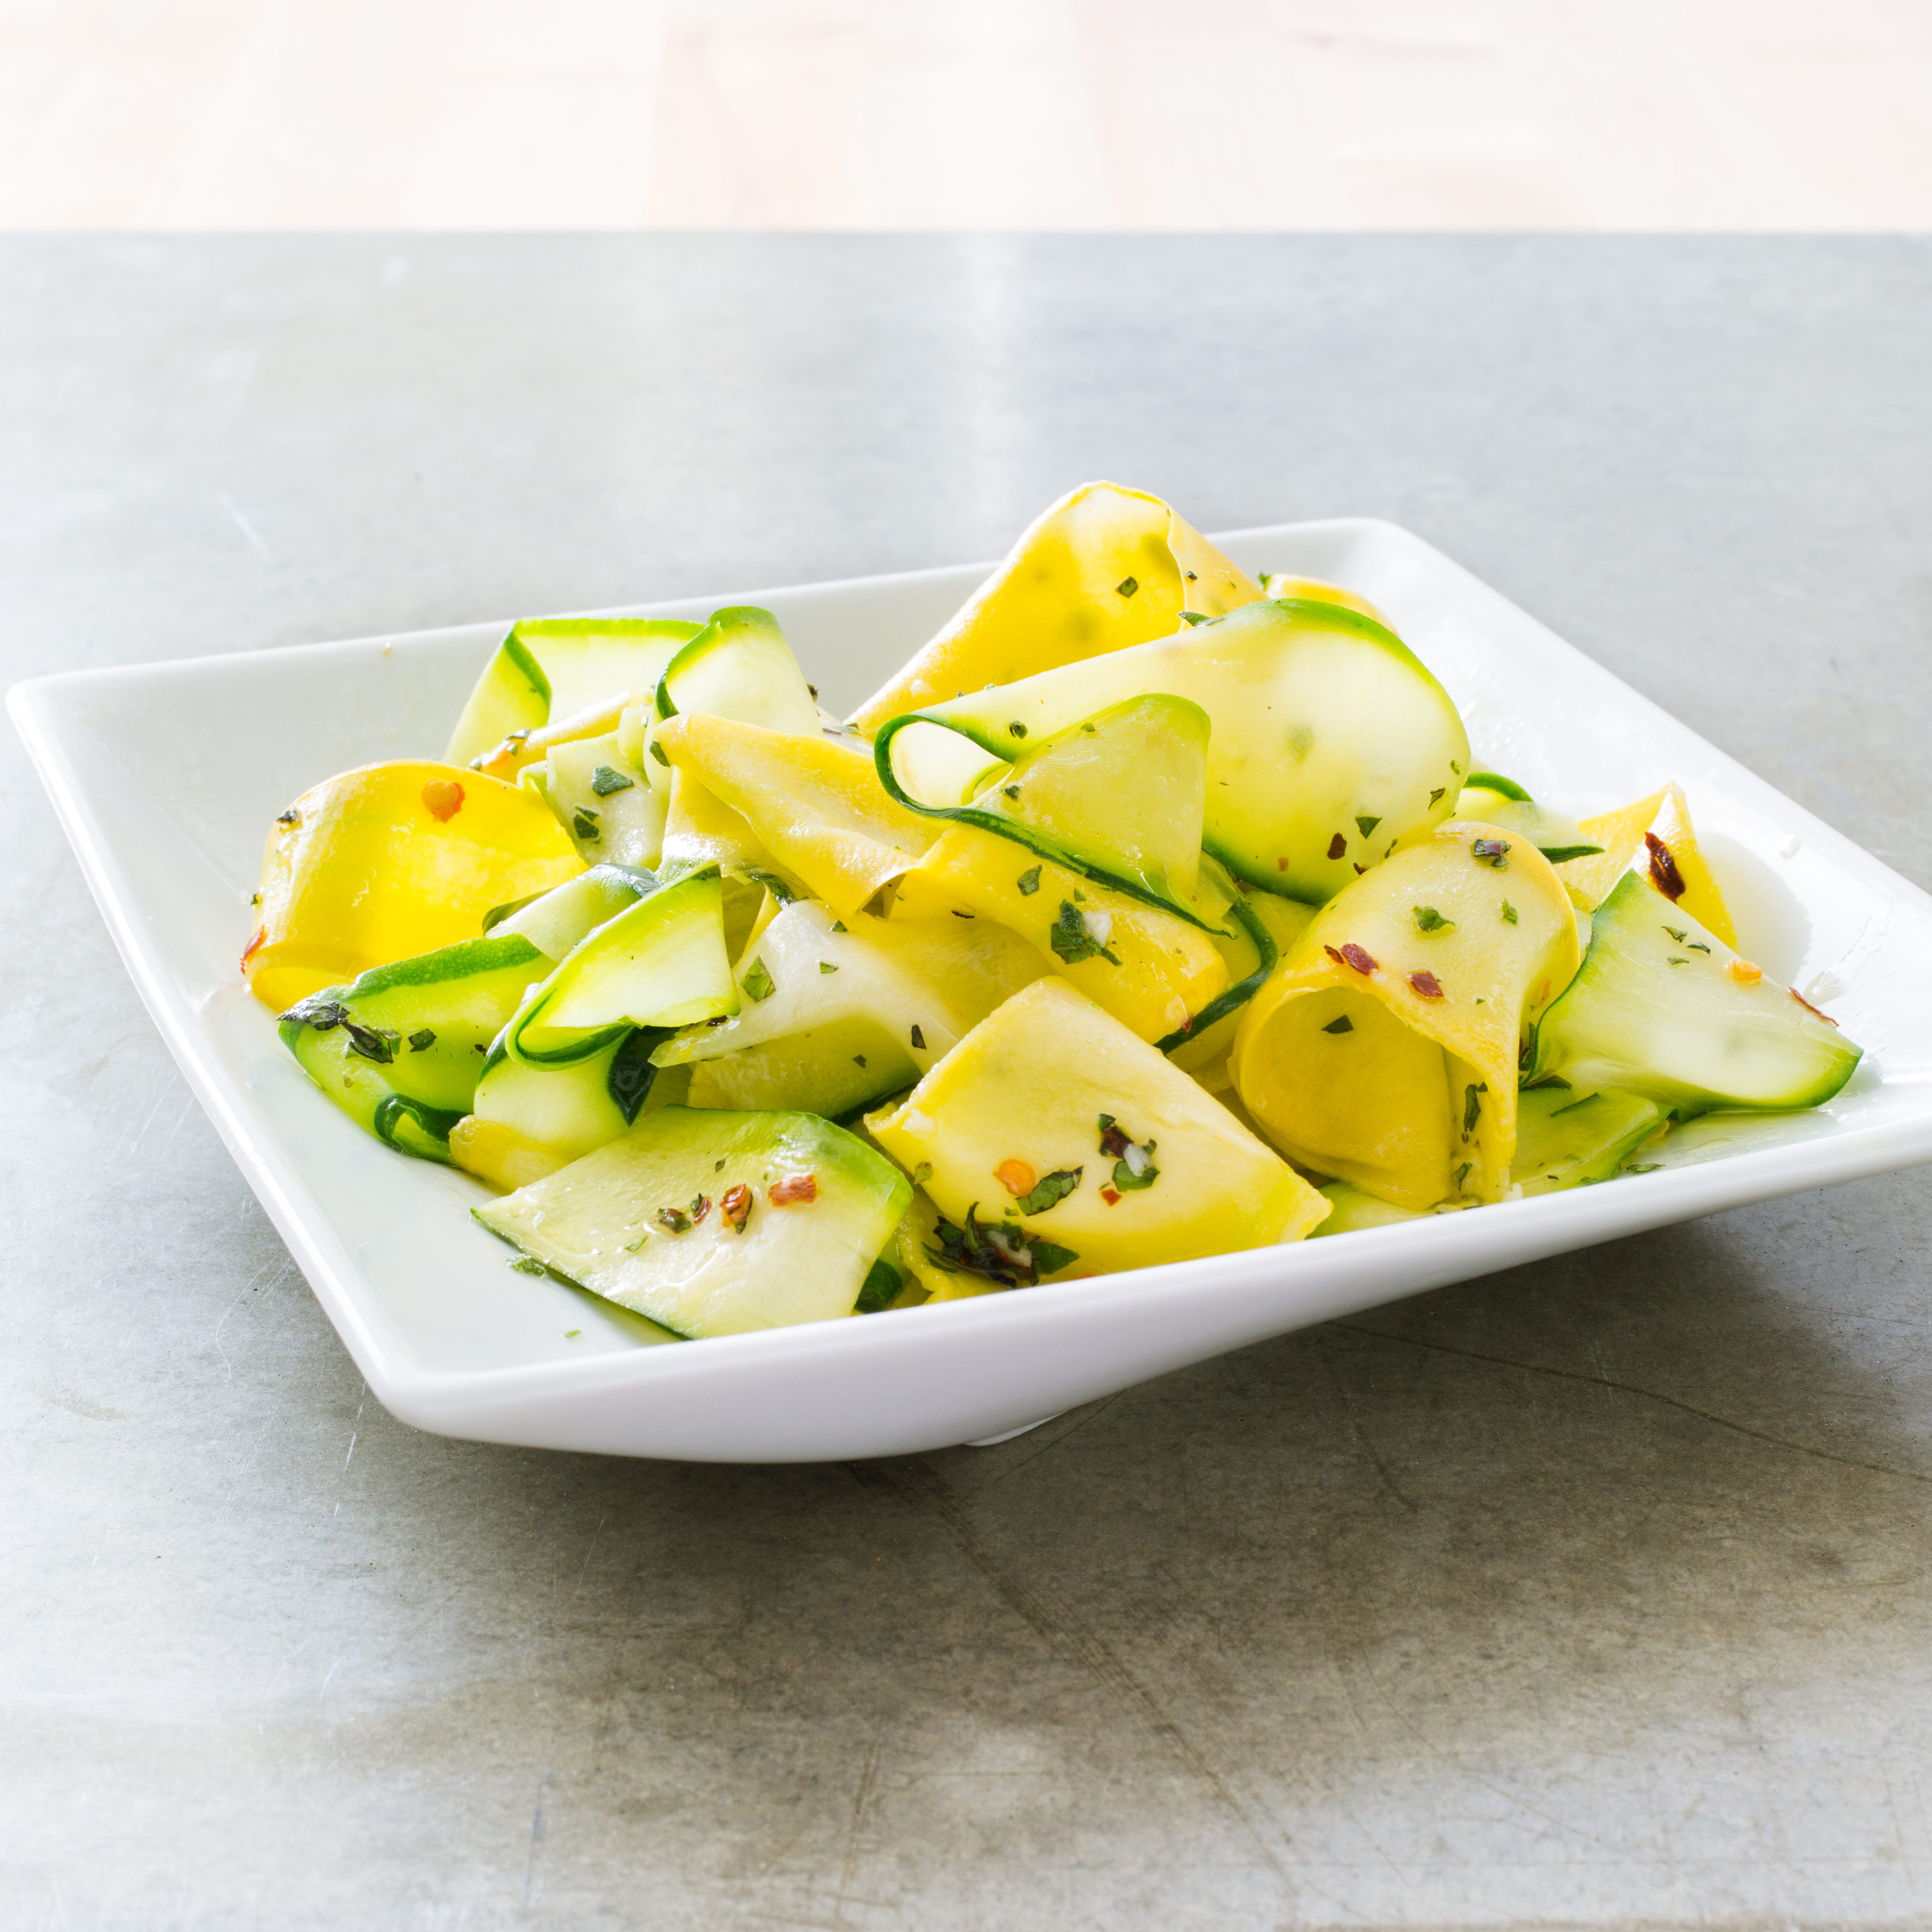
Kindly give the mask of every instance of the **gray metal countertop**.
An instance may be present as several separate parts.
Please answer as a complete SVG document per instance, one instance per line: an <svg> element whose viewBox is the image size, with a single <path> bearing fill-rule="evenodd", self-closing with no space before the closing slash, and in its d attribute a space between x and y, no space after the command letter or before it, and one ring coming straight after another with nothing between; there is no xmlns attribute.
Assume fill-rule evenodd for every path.
<svg viewBox="0 0 1932 1932"><path fill-rule="evenodd" d="M1913 1173L1756 1208L1452 1289L1174 1375L997 1448L848 1467L715 1468L602 1461L430 1438L380 1412L153 1034L10 736L0 960L6 1472L0 1586L0 1925L22 1928L959 1928L1900 1924L1932 1918L1932 1356L1925 1180ZM1932 241L706 238L18 240L0 243L0 675L164 658L990 556L1063 488L1103 475L1166 494L1202 529L1365 512L1410 525L1922 886L1932 877Z"/></svg>

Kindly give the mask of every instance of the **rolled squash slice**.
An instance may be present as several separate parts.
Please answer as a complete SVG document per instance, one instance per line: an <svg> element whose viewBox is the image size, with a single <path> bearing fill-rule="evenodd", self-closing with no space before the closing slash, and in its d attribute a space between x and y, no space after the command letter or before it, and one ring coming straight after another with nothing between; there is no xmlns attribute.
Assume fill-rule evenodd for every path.
<svg viewBox="0 0 1932 1932"><path fill-rule="evenodd" d="M945 1220L938 1231L938 1264L1011 1286L1070 1273L1106 1273L1300 1239L1327 1213L1316 1192L1192 1081L1063 980L1039 980L1000 1006L934 1068L896 1109L867 1121L878 1143L917 1177Z"/></svg>
<svg viewBox="0 0 1932 1932"><path fill-rule="evenodd" d="M893 717L956 696L1170 634L1182 627L1184 610L1215 616L1260 597L1259 587L1159 498L1108 482L1083 484L1048 508L1022 536L1007 559L948 625L899 674L854 714L854 722L868 734Z"/></svg>
<svg viewBox="0 0 1932 1932"><path fill-rule="evenodd" d="M1526 1028L1575 972L1578 956L1573 910L1553 869L1534 848L1480 824L1456 821L1404 847L1318 913L1240 1021L1228 1066L1235 1089L1250 1113L1292 1160L1404 1208L1424 1210L1455 1197L1493 1202L1507 1190L1515 1147L1518 1056Z"/></svg>
<svg viewBox="0 0 1932 1932"><path fill-rule="evenodd" d="M1674 783L1628 806L1580 823L1582 838L1601 848L1598 854L1582 856L1561 866L1559 874L1578 907L1589 911L1604 902L1625 872L1633 872L1729 946L1736 945L1736 933L1722 893L1698 843L1684 794Z"/></svg>
<svg viewBox="0 0 1932 1932"><path fill-rule="evenodd" d="M687 775L740 819L772 863L843 916L856 911L920 859L938 836L938 827L886 796L864 748L822 736L781 732L712 715L690 714L673 717L656 729L651 742L681 775ZM668 852L675 828L667 825Z"/></svg>
<svg viewBox="0 0 1932 1932"><path fill-rule="evenodd" d="M492 909L540 893L584 871L584 864L542 799L518 787L443 764L415 760L376 764L340 774L308 791L277 820L266 853L260 926L242 958L242 969L254 994L278 1013L314 992L347 982L369 970L478 937Z"/></svg>
<svg viewBox="0 0 1932 1932"><path fill-rule="evenodd" d="M1226 992L1232 980L1222 946L1199 926L1045 860L1003 838L970 825L951 826L915 867L897 880L891 907L893 920L971 917L996 922L1028 941L1040 957L1140 1038L1154 1042L1178 1032Z"/></svg>
<svg viewBox="0 0 1932 1932"><path fill-rule="evenodd" d="M928 706L884 724L874 742L874 757L886 788L931 810L958 802L916 790L924 774L943 768L928 734L950 731L994 759L1018 761L1030 744L1067 732L1130 699L1154 694L1186 700L1209 718L1202 844L1240 879L1316 904L1384 859L1402 836L1449 817L1469 761L1467 738L1454 706L1439 684L1393 634L1360 613L1328 602L1256 602L1169 638ZM1136 882L1124 876L1112 881L1131 891Z"/></svg>

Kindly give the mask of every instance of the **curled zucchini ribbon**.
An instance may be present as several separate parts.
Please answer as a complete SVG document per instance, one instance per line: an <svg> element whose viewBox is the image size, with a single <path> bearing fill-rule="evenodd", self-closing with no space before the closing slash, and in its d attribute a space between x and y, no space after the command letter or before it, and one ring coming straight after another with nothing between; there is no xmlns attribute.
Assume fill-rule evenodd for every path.
<svg viewBox="0 0 1932 1932"><path fill-rule="evenodd" d="M670 1028L736 1012L739 1003L724 942L720 871L712 865L660 886L592 932L524 1000L504 1030L502 1043L508 1058L530 1070L568 1067L593 1057L635 1027Z"/></svg>
<svg viewBox="0 0 1932 1932"><path fill-rule="evenodd" d="M1277 964L1280 954L1275 938L1258 916L1237 893L1230 906L1230 915L1256 948L1258 962L1254 970L1228 988L1189 1019L1185 1025L1154 1042L1158 1050L1168 1054L1204 1035L1210 1028L1244 1006L1260 990Z"/></svg>
<svg viewBox="0 0 1932 1932"><path fill-rule="evenodd" d="M1121 741L1151 745L1170 784L1192 746L1182 704L1206 718L1200 845L1250 885L1317 905L1383 861L1401 838L1448 819L1455 811L1470 752L1456 708L1439 683L1390 631L1366 614L1318 598L1253 602L1180 633L894 717L880 726L874 752L882 783L896 800L916 812L986 825L1080 869L1201 923L1180 878L1164 878L1134 859L1113 829L1124 822L1137 833L1157 814L1138 807L1135 776L1118 770L1113 796L1090 794L1072 837L1059 813L1035 809L1028 796L1034 746L1048 756L1107 723ZM1064 754L1054 790L1070 791L1075 767ZM1173 735L1157 742L1158 722Z"/></svg>

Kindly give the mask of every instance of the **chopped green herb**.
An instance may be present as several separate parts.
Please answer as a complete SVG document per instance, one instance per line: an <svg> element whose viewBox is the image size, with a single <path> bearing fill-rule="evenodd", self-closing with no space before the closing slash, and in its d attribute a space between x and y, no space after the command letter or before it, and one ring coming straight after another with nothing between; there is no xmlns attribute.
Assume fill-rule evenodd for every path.
<svg viewBox="0 0 1932 1932"><path fill-rule="evenodd" d="M1151 1160L1158 1143L1150 1139L1144 1143L1129 1144L1124 1156L1116 1162L1112 1174L1112 1186L1122 1192L1150 1189L1159 1177L1159 1170Z"/></svg>
<svg viewBox="0 0 1932 1932"><path fill-rule="evenodd" d="M1514 925L1520 922L1518 913L1512 904L1505 899L1501 904L1501 917L1504 922Z"/></svg>
<svg viewBox="0 0 1932 1932"><path fill-rule="evenodd" d="M1438 788L1432 790L1429 797L1429 805L1432 807L1437 804L1444 794L1448 788Z"/></svg>
<svg viewBox="0 0 1932 1932"><path fill-rule="evenodd" d="M601 832L598 821L599 814L587 807L578 806L574 812L572 828L575 838L586 842L601 842Z"/></svg>
<svg viewBox="0 0 1932 1932"><path fill-rule="evenodd" d="M1481 1107L1480 1095L1489 1090L1486 1083L1466 1084L1462 1131L1466 1136L1473 1132L1480 1114Z"/></svg>
<svg viewBox="0 0 1932 1932"><path fill-rule="evenodd" d="M1454 1184L1460 1191L1467 1175L1473 1166L1473 1163L1466 1162L1456 1169L1454 1177Z"/></svg>
<svg viewBox="0 0 1932 1932"><path fill-rule="evenodd" d="M1348 1034L1354 1030L1352 1018L1345 1014L1324 1025L1321 1030L1326 1033L1339 1035Z"/></svg>
<svg viewBox="0 0 1932 1932"><path fill-rule="evenodd" d="M1062 901L1060 914L1048 934L1052 950L1066 963L1075 963L1097 956L1118 966L1121 960L1089 930L1085 917L1072 900Z"/></svg>
<svg viewBox="0 0 1932 1932"><path fill-rule="evenodd" d="M1598 854L1604 849L1598 845L1580 844L1574 845L1538 848L1544 857L1553 865L1560 865L1581 857Z"/></svg>
<svg viewBox="0 0 1932 1932"><path fill-rule="evenodd" d="M433 1030L424 1028L408 1036L408 1043L412 1052L421 1052L425 1050L434 1043L436 1036Z"/></svg>
<svg viewBox="0 0 1932 1932"><path fill-rule="evenodd" d="M746 868L744 875L748 880L762 886L772 895L782 906L796 903L801 896L786 880L776 873L755 868Z"/></svg>
<svg viewBox="0 0 1932 1932"><path fill-rule="evenodd" d="M579 1328L565 1332L564 1339L575 1339L580 1336L583 1331Z"/></svg>
<svg viewBox="0 0 1932 1932"><path fill-rule="evenodd" d="M1478 862L1489 864L1493 869L1507 869L1507 855L1510 848L1507 840L1480 837L1472 842L1472 854Z"/></svg>
<svg viewBox="0 0 1932 1932"><path fill-rule="evenodd" d="M808 683L807 687L808 693L815 701L820 694L817 686Z"/></svg>
<svg viewBox="0 0 1932 1932"><path fill-rule="evenodd" d="M852 1057L854 1064L862 1069L867 1066L866 1057L862 1054L856 1054Z"/></svg>
<svg viewBox="0 0 1932 1932"><path fill-rule="evenodd" d="M920 1025L914 1023L910 1028L910 1043L914 1049L922 1052L928 1050L926 1041Z"/></svg>
<svg viewBox="0 0 1932 1932"><path fill-rule="evenodd" d="M634 782L610 766L601 764L594 768L592 779L592 790L597 796L604 796L625 790L633 788Z"/></svg>
<svg viewBox="0 0 1932 1932"><path fill-rule="evenodd" d="M1708 944L1700 942L1686 942L1689 950L1700 951L1709 956L1712 950Z"/></svg>
<svg viewBox="0 0 1932 1932"><path fill-rule="evenodd" d="M776 990L775 983L761 956L754 958L743 980L743 990L754 1001L761 1002L770 998Z"/></svg>
<svg viewBox="0 0 1932 1932"><path fill-rule="evenodd" d="M1209 621L1208 614L1186 610L1183 610L1180 614L1181 620L1192 627Z"/></svg>
<svg viewBox="0 0 1932 1932"><path fill-rule="evenodd" d="M1028 736L1028 729L1024 723L1017 721L1010 722L1008 730L1010 735L1017 738L1024 739Z"/></svg>
<svg viewBox="0 0 1932 1932"><path fill-rule="evenodd" d="M837 964L821 960L818 964L819 970L822 975L836 973L839 969Z"/></svg>
<svg viewBox="0 0 1932 1932"><path fill-rule="evenodd" d="M1008 1287L1033 1286L1045 1274L1058 1272L1080 1258L1073 1251L1036 1238L1022 1227L982 1224L976 1220L976 1204L968 1208L963 1227L940 1218L934 1229L938 1245L926 1250L930 1259L944 1271L970 1273Z"/></svg>
<svg viewBox="0 0 1932 1932"><path fill-rule="evenodd" d="M1686 944L1688 934L1685 929L1665 926L1661 928L1673 940L1680 944Z"/></svg>
<svg viewBox="0 0 1932 1932"><path fill-rule="evenodd" d="M521 1256L511 1260L508 1264L512 1270L530 1275L542 1276L548 1272L544 1263L532 1256Z"/></svg>
<svg viewBox="0 0 1932 1932"><path fill-rule="evenodd" d="M1084 1167L1077 1167L1072 1169L1057 1171L1044 1176L1030 1191L1018 1198L1014 1205L1019 1214L1029 1216L1046 1213L1080 1186Z"/></svg>
<svg viewBox="0 0 1932 1932"><path fill-rule="evenodd" d="M1018 890L1022 896L1031 896L1040 890L1042 868L1037 865L1020 874L1016 882Z"/></svg>
<svg viewBox="0 0 1932 1932"><path fill-rule="evenodd" d="M1418 905L1412 909L1415 924L1420 932L1430 932L1454 929L1456 922L1445 918L1432 906Z"/></svg>
<svg viewBox="0 0 1932 1932"><path fill-rule="evenodd" d="M1354 820L1362 838L1366 840L1372 835L1382 821L1380 816L1357 815Z"/></svg>
<svg viewBox="0 0 1932 1932"><path fill-rule="evenodd" d="M854 1306L854 1312L862 1314L880 1312L889 1306L901 1291L904 1282L899 1270L891 1263L881 1259L874 1262L860 1288Z"/></svg>
<svg viewBox="0 0 1932 1932"><path fill-rule="evenodd" d="M1021 787L1016 783L1002 787L1002 794L1010 800L1018 800L1021 796Z"/></svg>
<svg viewBox="0 0 1932 1932"><path fill-rule="evenodd" d="M668 767L670 761L661 744L654 737L650 742L648 748L651 756L662 766Z"/></svg>
<svg viewBox="0 0 1932 1932"><path fill-rule="evenodd" d="M1666 963L1672 966L1682 964L1689 963L1686 956L1675 956L1668 957Z"/></svg>
<svg viewBox="0 0 1932 1932"><path fill-rule="evenodd" d="M293 826L299 826L302 822L300 812L293 808L290 808L278 815L276 822L280 824Z"/></svg>
<svg viewBox="0 0 1932 1932"><path fill-rule="evenodd" d="M680 1234L689 1231L692 1225L692 1216L686 1211L674 1207L667 1207L658 1209L656 1218L662 1225L670 1232Z"/></svg>
<svg viewBox="0 0 1932 1932"><path fill-rule="evenodd" d="M922 1186L931 1178L933 1170L931 1162L920 1162L912 1170L910 1178L915 1186Z"/></svg>
<svg viewBox="0 0 1932 1932"><path fill-rule="evenodd" d="M835 932L845 933L848 929L842 921L834 920L830 930Z"/></svg>
<svg viewBox="0 0 1932 1932"><path fill-rule="evenodd" d="M1118 593L1125 598L1131 598L1136 593L1138 586L1136 579L1130 575L1115 586Z"/></svg>
<svg viewBox="0 0 1932 1932"><path fill-rule="evenodd" d="M634 1253L640 1250L651 1238L648 1230L641 1230L634 1241L624 1244L623 1251L630 1253Z"/></svg>
<svg viewBox="0 0 1932 1932"><path fill-rule="evenodd" d="M1626 1166L1622 1171L1624 1174L1642 1174L1660 1171L1663 1163L1638 1163Z"/></svg>
<svg viewBox="0 0 1932 1932"><path fill-rule="evenodd" d="M1036 1273L1043 1275L1057 1273L1078 1261L1080 1258L1076 1252L1059 1245L1034 1238L1029 1242Z"/></svg>

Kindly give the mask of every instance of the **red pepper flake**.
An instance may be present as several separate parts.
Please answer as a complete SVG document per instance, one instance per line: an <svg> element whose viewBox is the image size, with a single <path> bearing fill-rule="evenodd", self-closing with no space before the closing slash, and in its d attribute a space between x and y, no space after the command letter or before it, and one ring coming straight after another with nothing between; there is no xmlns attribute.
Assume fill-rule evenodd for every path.
<svg viewBox="0 0 1932 1932"><path fill-rule="evenodd" d="M1441 1000L1446 996L1436 975L1431 971L1422 970L1410 973L1407 976L1409 985L1419 997L1431 1000Z"/></svg>
<svg viewBox="0 0 1932 1932"><path fill-rule="evenodd" d="M1649 853L1649 875L1658 890L1674 903L1682 897L1688 887L1670 847L1652 832L1645 833L1645 842Z"/></svg>
<svg viewBox="0 0 1932 1932"><path fill-rule="evenodd" d="M265 925L257 928L240 957L240 968L246 974L250 959L268 940Z"/></svg>
<svg viewBox="0 0 1932 1932"><path fill-rule="evenodd" d="M1378 970L1378 962L1362 947L1353 943L1348 943L1337 949L1331 946L1324 946L1324 951L1336 964L1348 965L1358 972L1366 975L1372 975Z"/></svg>
<svg viewBox="0 0 1932 1932"><path fill-rule="evenodd" d="M774 1207L814 1202L818 1196L815 1175L807 1174L787 1177L772 1185L768 1191L768 1199Z"/></svg>
<svg viewBox="0 0 1932 1932"><path fill-rule="evenodd" d="M1277 870L1284 872L1288 868L1289 861L1287 857L1284 856L1277 859Z"/></svg>
<svg viewBox="0 0 1932 1932"><path fill-rule="evenodd" d="M1111 1186L1102 1186L1100 1190L1100 1197L1106 1204L1111 1207L1118 1204L1122 1197L1120 1192Z"/></svg>
<svg viewBox="0 0 1932 1932"><path fill-rule="evenodd" d="M692 1200L688 1210L692 1225L695 1226L703 1221L714 1205L711 1198L700 1194Z"/></svg>
<svg viewBox="0 0 1932 1932"><path fill-rule="evenodd" d="M1835 1028L1839 1024L1832 1017L1814 1006L1793 988L1786 988L1792 998L1802 1006L1824 1022Z"/></svg>
<svg viewBox="0 0 1932 1932"><path fill-rule="evenodd" d="M430 780L422 787L422 800L425 808L439 822L447 823L462 806L465 796L464 787L456 781L438 778Z"/></svg>
<svg viewBox="0 0 1932 1932"><path fill-rule="evenodd" d="M1353 866L1353 869L1358 875L1361 875L1365 874L1366 868L1359 862L1355 862Z"/></svg>
<svg viewBox="0 0 1932 1932"><path fill-rule="evenodd" d="M1327 854L1328 858L1331 860L1340 859L1346 854L1346 840L1344 834L1338 831L1334 836Z"/></svg>
<svg viewBox="0 0 1932 1932"><path fill-rule="evenodd" d="M719 1203L723 1220L736 1232L741 1233L744 1232L752 1204L752 1196L748 1186L740 1184L733 1186L723 1195Z"/></svg>

